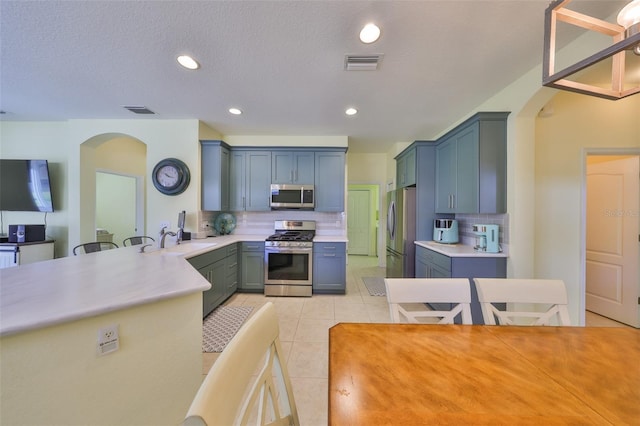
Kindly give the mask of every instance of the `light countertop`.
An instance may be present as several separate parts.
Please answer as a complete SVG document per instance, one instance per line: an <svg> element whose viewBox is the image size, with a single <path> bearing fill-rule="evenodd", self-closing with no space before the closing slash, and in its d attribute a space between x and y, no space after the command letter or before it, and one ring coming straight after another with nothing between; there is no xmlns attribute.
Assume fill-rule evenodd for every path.
<svg viewBox="0 0 640 426"><path fill-rule="evenodd" d="M229 235L184 241L180 245L167 241L166 249L158 249L155 245L147 248L145 253L140 253L140 245L34 263L0 270L0 337L99 315L114 311L208 290L211 285L185 259L238 242L264 241L268 235L253 235L233 234ZM346 237L334 236L316 236L315 242L346 241Z"/></svg>
<svg viewBox="0 0 640 426"><path fill-rule="evenodd" d="M415 241L416 245L432 250L450 257L501 257L505 258L509 256L506 252L495 253L479 252L475 250L472 245L462 244L444 244L431 241Z"/></svg>

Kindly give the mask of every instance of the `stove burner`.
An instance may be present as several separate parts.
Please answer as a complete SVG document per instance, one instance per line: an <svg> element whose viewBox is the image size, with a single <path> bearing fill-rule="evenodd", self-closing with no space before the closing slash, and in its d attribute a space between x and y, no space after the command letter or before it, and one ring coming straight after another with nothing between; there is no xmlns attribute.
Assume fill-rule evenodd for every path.
<svg viewBox="0 0 640 426"><path fill-rule="evenodd" d="M312 241L315 235L313 231L285 231L283 232L277 232L267 238L267 241Z"/></svg>

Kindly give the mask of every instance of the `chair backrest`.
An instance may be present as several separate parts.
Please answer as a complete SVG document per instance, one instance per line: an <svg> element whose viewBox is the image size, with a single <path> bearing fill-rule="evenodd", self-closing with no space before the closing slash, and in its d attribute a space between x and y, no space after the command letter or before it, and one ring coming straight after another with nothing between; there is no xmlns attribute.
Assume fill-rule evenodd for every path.
<svg viewBox="0 0 640 426"><path fill-rule="evenodd" d="M190 407L183 425L245 425L251 420L251 424L270 425L299 425L299 420L290 382L279 338L278 320L275 308L270 301L250 317L224 349L205 378Z"/></svg>
<svg viewBox="0 0 640 426"><path fill-rule="evenodd" d="M120 247L116 243L110 242L88 242L90 243L85 243L75 246L72 251L74 255L85 253L91 253Z"/></svg>
<svg viewBox="0 0 640 426"><path fill-rule="evenodd" d="M421 318L438 319L437 324L453 324L456 316L461 315L463 324L472 324L470 305L471 301L470 281L466 278L384 278L392 323L401 323L401 314L409 323L419 323ZM448 310L432 309L428 304L447 304L452 307Z"/></svg>
<svg viewBox="0 0 640 426"><path fill-rule="evenodd" d="M155 242L155 239L151 237L147 236L133 236L135 237L130 237L123 240L123 245L124 247L143 244L144 243Z"/></svg>
<svg viewBox="0 0 640 426"><path fill-rule="evenodd" d="M550 279L526 279L474 278L479 300L481 306L485 324L495 325L497 317L499 325L555 325L551 320L557 316L558 325L571 325L567 307L568 300L565 285L562 280ZM519 304L510 310L511 306L507 306L507 311L498 310L492 303ZM529 324L523 322L527 320Z"/></svg>

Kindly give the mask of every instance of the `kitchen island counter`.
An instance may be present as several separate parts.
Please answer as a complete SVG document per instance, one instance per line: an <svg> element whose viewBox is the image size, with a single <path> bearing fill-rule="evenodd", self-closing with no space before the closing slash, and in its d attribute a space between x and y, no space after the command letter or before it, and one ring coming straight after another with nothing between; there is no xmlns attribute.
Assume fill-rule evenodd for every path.
<svg viewBox="0 0 640 426"><path fill-rule="evenodd" d="M0 270L0 375L2 379L0 390L0 424L139 424L172 425L180 424L201 382L202 374L202 292L212 287L184 258L240 241L264 240L265 236L232 235L184 242L178 246L168 240L166 249L147 247L148 253L140 253L140 245L45 261ZM113 352L103 352L98 341L105 329L119 332L119 347Z"/></svg>

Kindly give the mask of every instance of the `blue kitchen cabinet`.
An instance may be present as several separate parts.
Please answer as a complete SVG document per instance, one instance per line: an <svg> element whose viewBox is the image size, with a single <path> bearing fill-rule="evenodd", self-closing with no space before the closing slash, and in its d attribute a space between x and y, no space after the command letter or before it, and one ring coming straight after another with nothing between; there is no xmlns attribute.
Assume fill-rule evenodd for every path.
<svg viewBox="0 0 640 426"><path fill-rule="evenodd" d="M269 195L271 179L271 151L261 150L244 150L232 149L230 153L230 211L270 211Z"/></svg>
<svg viewBox="0 0 640 426"><path fill-rule="evenodd" d="M416 185L416 169L417 147L413 145L396 157L396 188L402 188Z"/></svg>
<svg viewBox="0 0 640 426"><path fill-rule="evenodd" d="M416 269L416 278L468 278L470 281L472 299L471 304L472 318L474 324L484 324L484 322L473 278L506 278L506 257L481 257L477 256L463 257L450 257L418 245L417 244L415 257ZM434 309L450 309L450 304L434 305ZM499 305L498 309L504 309L504 305Z"/></svg>
<svg viewBox="0 0 640 426"><path fill-rule="evenodd" d="M396 177L399 187L411 186L415 185L416 191L416 240L422 241L432 239L433 231L433 221L435 217L435 160L436 156L435 152L436 144L434 141L415 141L395 157L397 170Z"/></svg>
<svg viewBox="0 0 640 426"><path fill-rule="evenodd" d="M317 151L315 154L315 206L314 210L320 212L343 212L345 200L345 151Z"/></svg>
<svg viewBox="0 0 640 426"><path fill-rule="evenodd" d="M225 300L225 296L227 291L225 279L227 270L225 260L227 256L227 252L226 248L220 248L188 259L189 263L211 284L211 288L203 292L203 317L206 316Z"/></svg>
<svg viewBox="0 0 640 426"><path fill-rule="evenodd" d="M241 242L241 255L240 268L241 270L238 290L242 292L264 293L264 258L265 246L264 242Z"/></svg>
<svg viewBox="0 0 640 426"><path fill-rule="evenodd" d="M226 247L227 251L225 259L226 276L225 279L226 286L225 295L225 300L232 295L237 291L239 282L238 278L239 260L239 256L238 245L241 243L235 243Z"/></svg>
<svg viewBox="0 0 640 426"><path fill-rule="evenodd" d="M205 140L200 141L201 147L201 200L202 210L213 211L224 211L229 210L230 204L229 192L230 152L229 147L222 141Z"/></svg>
<svg viewBox="0 0 640 426"><path fill-rule="evenodd" d="M478 124L476 123L459 131L438 145L436 149L436 174L437 178L436 191L436 213L478 213L478 145L477 141L478 131Z"/></svg>
<svg viewBox="0 0 640 426"><path fill-rule="evenodd" d="M313 244L313 284L312 286L314 294L344 294L346 290L346 243L342 242L324 242Z"/></svg>
<svg viewBox="0 0 640 426"><path fill-rule="evenodd" d="M506 212L506 142L507 112L482 112L475 115L439 139L436 149L436 181L435 208L436 213L479 213L494 214Z"/></svg>
<svg viewBox="0 0 640 426"><path fill-rule="evenodd" d="M237 285L238 255L238 251L237 244L232 244L227 246L187 259L190 264L211 284L211 288L203 293L203 317L205 317L235 292Z"/></svg>
<svg viewBox="0 0 640 426"><path fill-rule="evenodd" d="M272 150L271 183L278 184L296 184L313 185L315 177L314 173L315 167L315 161L314 152L310 151L284 151Z"/></svg>

